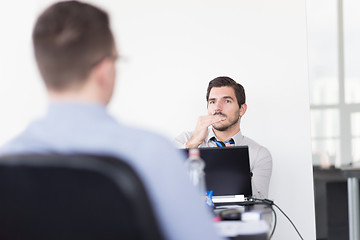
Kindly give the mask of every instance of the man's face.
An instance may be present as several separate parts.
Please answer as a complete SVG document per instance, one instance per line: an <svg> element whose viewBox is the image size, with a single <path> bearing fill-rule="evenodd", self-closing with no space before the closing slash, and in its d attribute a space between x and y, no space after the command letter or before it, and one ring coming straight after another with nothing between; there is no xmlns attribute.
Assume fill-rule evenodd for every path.
<svg viewBox="0 0 360 240"><path fill-rule="evenodd" d="M210 92L208 102L208 114L211 115L221 114L227 118L223 121L213 124L213 128L219 131L225 131L230 128L239 127L239 122L241 115L241 109L238 104L235 94L234 89L228 86L222 87L213 87Z"/></svg>

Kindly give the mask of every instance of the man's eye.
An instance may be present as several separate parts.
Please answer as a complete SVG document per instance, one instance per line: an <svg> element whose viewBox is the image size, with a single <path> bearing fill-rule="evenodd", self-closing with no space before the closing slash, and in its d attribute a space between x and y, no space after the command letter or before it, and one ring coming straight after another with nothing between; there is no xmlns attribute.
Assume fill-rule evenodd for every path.
<svg viewBox="0 0 360 240"><path fill-rule="evenodd" d="M224 102L228 103L231 103L231 100L227 100Z"/></svg>
<svg viewBox="0 0 360 240"><path fill-rule="evenodd" d="M209 101L209 104L214 104L214 101Z"/></svg>

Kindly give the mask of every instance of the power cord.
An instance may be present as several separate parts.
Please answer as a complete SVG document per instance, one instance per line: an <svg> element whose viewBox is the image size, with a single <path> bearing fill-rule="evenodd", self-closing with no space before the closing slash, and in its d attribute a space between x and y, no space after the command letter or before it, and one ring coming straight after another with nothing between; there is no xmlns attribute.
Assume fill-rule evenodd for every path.
<svg viewBox="0 0 360 240"><path fill-rule="evenodd" d="M250 198L250 201L253 201L253 203L258 204L264 204L269 205L271 209L274 214L274 223L272 231L269 237L269 240L271 239L274 233L276 227L277 221L277 216L275 211L273 208L274 205L288 220L292 225L301 239L303 240L303 238L299 231L298 230L295 225L292 221L279 206L274 203L274 201L267 199Z"/></svg>
<svg viewBox="0 0 360 240"><path fill-rule="evenodd" d="M271 204L270 207L274 215L274 222L273 227L271 233L269 237L269 240L271 239L275 231L276 226L277 222L277 215L275 211L272 206Z"/></svg>

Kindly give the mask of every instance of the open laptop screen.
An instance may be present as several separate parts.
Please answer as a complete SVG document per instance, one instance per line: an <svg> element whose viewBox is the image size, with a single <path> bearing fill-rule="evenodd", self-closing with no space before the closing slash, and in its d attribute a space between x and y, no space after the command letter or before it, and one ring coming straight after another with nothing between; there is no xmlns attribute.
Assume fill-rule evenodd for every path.
<svg viewBox="0 0 360 240"><path fill-rule="evenodd" d="M249 161L249 154L247 146L240 146L236 147L225 147L221 148L217 147L205 148L199 148L201 157L205 163L205 177L207 190L214 190L214 196L239 195L243 195L246 197L251 197L252 195L250 166ZM184 149L186 154L189 150Z"/></svg>

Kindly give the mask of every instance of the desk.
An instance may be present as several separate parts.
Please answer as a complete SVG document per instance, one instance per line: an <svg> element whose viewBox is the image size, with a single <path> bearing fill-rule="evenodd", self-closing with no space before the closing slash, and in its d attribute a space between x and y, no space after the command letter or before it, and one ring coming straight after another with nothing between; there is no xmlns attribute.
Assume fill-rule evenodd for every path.
<svg viewBox="0 0 360 240"><path fill-rule="evenodd" d="M315 202L316 232L316 239L340 240L349 239L349 228L348 205L347 179L341 169L332 167L324 169L314 165L313 169Z"/></svg>
<svg viewBox="0 0 360 240"><path fill-rule="evenodd" d="M227 237L234 240L267 240L269 235L272 218L272 212L271 208L266 205L261 205L255 204L257 205L240 206L240 211L243 212L254 211L261 212L262 216L262 220L246 221L248 222L236 220L215 222L215 226L219 233L223 237ZM215 214L222 210L216 209L215 208Z"/></svg>
<svg viewBox="0 0 360 240"><path fill-rule="evenodd" d="M349 239L352 240L360 240L359 223L360 223L359 218L359 185L360 171L360 167L342 167L344 168L341 168L346 178L347 176L348 194L348 203L349 209L348 207L349 221Z"/></svg>

